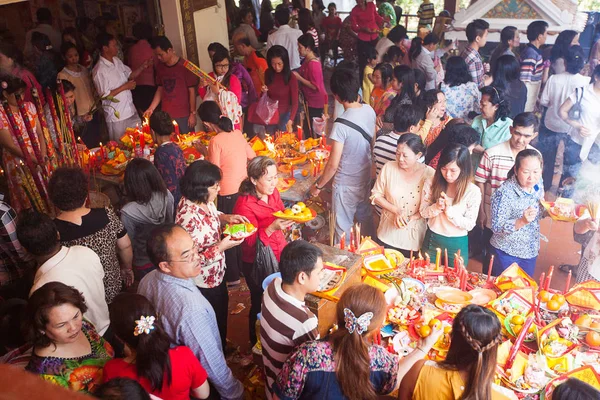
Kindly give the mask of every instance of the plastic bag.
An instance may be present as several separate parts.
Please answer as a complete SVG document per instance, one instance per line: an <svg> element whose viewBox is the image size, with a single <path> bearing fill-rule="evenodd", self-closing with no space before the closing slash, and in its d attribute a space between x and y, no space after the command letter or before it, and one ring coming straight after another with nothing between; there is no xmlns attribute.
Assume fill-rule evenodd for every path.
<svg viewBox="0 0 600 400"><path fill-rule="evenodd" d="M259 100L256 107L256 113L258 117L262 120L265 125L273 124L272 120L275 114L278 110L278 100L272 100L265 92Z"/></svg>
<svg viewBox="0 0 600 400"><path fill-rule="evenodd" d="M268 276L279 271L278 262L272 250L269 246L265 246L263 242L257 237L256 246L256 255L251 274L251 278L257 285L261 285L264 279Z"/></svg>

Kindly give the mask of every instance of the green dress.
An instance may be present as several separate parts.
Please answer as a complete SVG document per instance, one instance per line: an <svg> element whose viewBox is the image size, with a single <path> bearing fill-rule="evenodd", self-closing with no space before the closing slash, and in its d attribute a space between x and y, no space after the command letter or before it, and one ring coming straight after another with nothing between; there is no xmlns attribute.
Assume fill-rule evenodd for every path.
<svg viewBox="0 0 600 400"><path fill-rule="evenodd" d="M105 363L114 357L114 351L110 344L103 339L96 331L94 327L90 322L83 320L82 329L91 346L91 353L81 357L71 358L45 357L37 356L34 351L26 368L30 372L41 375L42 378L55 384L76 391L86 393L93 393L103 381L103 368Z"/></svg>
<svg viewBox="0 0 600 400"><path fill-rule="evenodd" d="M378 6L378 14L384 18L390 17L389 23L391 27L397 26L396 25L396 16L395 11L393 7L390 3L386 2L384 2Z"/></svg>

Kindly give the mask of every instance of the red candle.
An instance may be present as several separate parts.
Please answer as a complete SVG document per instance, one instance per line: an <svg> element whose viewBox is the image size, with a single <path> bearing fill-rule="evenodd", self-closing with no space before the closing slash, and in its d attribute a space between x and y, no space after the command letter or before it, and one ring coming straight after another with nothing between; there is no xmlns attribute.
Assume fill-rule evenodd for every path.
<svg viewBox="0 0 600 400"><path fill-rule="evenodd" d="M487 282L490 282L491 280L491 276L492 268L494 260L494 255L491 255L489 264L488 269L488 271L487 276L488 274Z"/></svg>
<svg viewBox="0 0 600 400"><path fill-rule="evenodd" d="M303 133L302 128L301 126L297 126L297 133L298 141L304 140L303 139Z"/></svg>
<svg viewBox="0 0 600 400"><path fill-rule="evenodd" d="M139 139L140 147L142 151L143 152L145 145L145 136L143 132L142 131L139 135Z"/></svg>
<svg viewBox="0 0 600 400"><path fill-rule="evenodd" d="M103 147L102 142L99 143L100 147L100 157L103 161L104 157L104 151Z"/></svg>
<svg viewBox="0 0 600 400"><path fill-rule="evenodd" d="M346 234L347 233L343 232L340 239L340 248L341 250L345 250L345 238Z"/></svg>
<svg viewBox="0 0 600 400"><path fill-rule="evenodd" d="M553 274L554 266L555 265L551 265L549 272L547 276L545 286L545 290L547 290L549 289Z"/></svg>
<svg viewBox="0 0 600 400"><path fill-rule="evenodd" d="M326 145L326 137L325 132L322 133L321 142L321 147L323 147L323 149Z"/></svg>
<svg viewBox="0 0 600 400"><path fill-rule="evenodd" d="M542 272L541 276L540 277L540 281L539 290L543 290L545 286L545 272Z"/></svg>
<svg viewBox="0 0 600 400"><path fill-rule="evenodd" d="M178 135L180 134L180 130L178 124L174 119L172 122L172 123L174 127L175 134Z"/></svg>
<svg viewBox="0 0 600 400"><path fill-rule="evenodd" d="M567 293L569 290L570 283L572 275L572 271L570 270L568 275L566 283L565 290L564 292Z"/></svg>

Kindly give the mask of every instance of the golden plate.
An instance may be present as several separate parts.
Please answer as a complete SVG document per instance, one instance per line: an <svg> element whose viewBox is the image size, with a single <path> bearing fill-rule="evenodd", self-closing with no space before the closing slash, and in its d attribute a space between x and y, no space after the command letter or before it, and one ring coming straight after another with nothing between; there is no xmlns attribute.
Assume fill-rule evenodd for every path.
<svg viewBox="0 0 600 400"><path fill-rule="evenodd" d="M457 289L448 289L446 290L439 291L435 293L436 297L443 302L447 303L458 304L467 304L473 300L473 295L467 292L462 291Z"/></svg>
<svg viewBox="0 0 600 400"><path fill-rule="evenodd" d="M497 294L493 290L481 288L477 288L468 292L474 297L471 301L472 304L483 306L489 303L497 298Z"/></svg>
<svg viewBox="0 0 600 400"><path fill-rule="evenodd" d="M294 221L300 223L305 223L314 219L317 215L315 211L311 209L311 211L310 209L312 215L310 218L299 216L291 215L287 215L282 212L283 211L278 211L272 214L274 216L277 218Z"/></svg>

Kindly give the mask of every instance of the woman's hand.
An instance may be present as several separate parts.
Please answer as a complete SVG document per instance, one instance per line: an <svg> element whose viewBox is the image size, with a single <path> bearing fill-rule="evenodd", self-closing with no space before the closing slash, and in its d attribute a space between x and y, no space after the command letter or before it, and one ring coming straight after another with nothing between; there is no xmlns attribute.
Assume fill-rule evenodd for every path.
<svg viewBox="0 0 600 400"><path fill-rule="evenodd" d="M290 227L295 223L293 222L295 221L278 218L271 223L267 229L271 230L272 231L284 230Z"/></svg>
<svg viewBox="0 0 600 400"><path fill-rule="evenodd" d="M435 104L434 106L428 108L426 114L426 119L432 122L433 122L437 119L439 119L439 114L438 109Z"/></svg>
<svg viewBox="0 0 600 400"><path fill-rule="evenodd" d="M528 224L534 221L538 215L538 211L535 207L531 206L524 211L522 218L524 223Z"/></svg>
<svg viewBox="0 0 600 400"><path fill-rule="evenodd" d="M251 222L244 216L235 214L225 214L223 215L222 216L222 221L228 224L238 224L247 223Z"/></svg>
<svg viewBox="0 0 600 400"><path fill-rule="evenodd" d="M133 284L134 280L134 274L133 269L121 269L120 271L121 279L123 280L126 287L130 287Z"/></svg>
<svg viewBox="0 0 600 400"><path fill-rule="evenodd" d="M209 82L209 86L213 94L218 95L219 93L219 87L218 83L210 84Z"/></svg>
<svg viewBox="0 0 600 400"><path fill-rule="evenodd" d="M267 93L268 91L269 90L267 85L262 85L261 89L262 93Z"/></svg>
<svg viewBox="0 0 600 400"><path fill-rule="evenodd" d="M85 114L83 117L83 119L85 122L89 122L93 119L93 115L89 114Z"/></svg>
<svg viewBox="0 0 600 400"><path fill-rule="evenodd" d="M446 194L442 192L436 203L436 207L441 211L445 211L447 207L447 198Z"/></svg>
<svg viewBox="0 0 600 400"><path fill-rule="evenodd" d="M195 140L193 143L193 147L201 154L205 157L207 157L208 151L207 147L199 140Z"/></svg>
<svg viewBox="0 0 600 400"><path fill-rule="evenodd" d="M421 339L421 340L418 347L419 347L428 354L429 351L435 344L440 338L443 334L443 329L441 326L437 329L432 328L430 335L425 338Z"/></svg>
<svg viewBox="0 0 600 400"><path fill-rule="evenodd" d="M287 132L291 133L292 131L293 133L293 122L294 121L290 120L286 123L286 128Z"/></svg>
<svg viewBox="0 0 600 400"><path fill-rule="evenodd" d="M590 133L589 129L582 125L579 129L579 134L583 137L589 137L591 133Z"/></svg>
<svg viewBox="0 0 600 400"><path fill-rule="evenodd" d="M199 85L200 87L204 87L208 86L209 82L207 78L205 76L201 76L203 77L200 77Z"/></svg>
<svg viewBox="0 0 600 400"><path fill-rule="evenodd" d="M383 126L383 121L382 116L377 116L376 119L376 126L377 130L380 130Z"/></svg>
<svg viewBox="0 0 600 400"><path fill-rule="evenodd" d="M218 245L218 251L223 252L239 245L243 242L244 239L233 239L231 235L227 235Z"/></svg>
<svg viewBox="0 0 600 400"><path fill-rule="evenodd" d="M594 231L594 232L598 231L599 227L599 223L595 220L590 218L590 219L585 220L584 225L587 231Z"/></svg>

